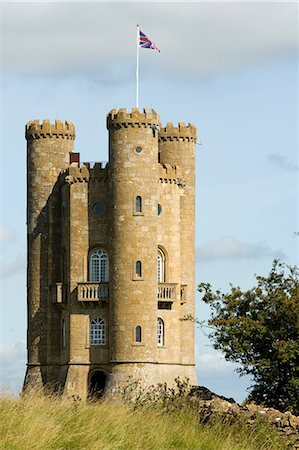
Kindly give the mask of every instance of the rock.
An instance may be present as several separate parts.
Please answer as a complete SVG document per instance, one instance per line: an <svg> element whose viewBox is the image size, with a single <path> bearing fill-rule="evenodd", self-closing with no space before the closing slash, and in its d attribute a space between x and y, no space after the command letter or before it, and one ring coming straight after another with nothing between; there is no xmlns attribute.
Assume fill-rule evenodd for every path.
<svg viewBox="0 0 299 450"><path fill-rule="evenodd" d="M198 411L200 422L204 424L216 417L220 418L225 423L233 423L241 417L246 419L248 424L253 425L257 418L262 418L270 424L273 428L277 430L278 434L286 440L286 449L299 449L299 417L294 415L290 411L282 412L273 408L268 408L251 402L241 406L236 403L233 398L227 398L219 396L203 386L193 386L189 395L197 400L198 407Z"/></svg>

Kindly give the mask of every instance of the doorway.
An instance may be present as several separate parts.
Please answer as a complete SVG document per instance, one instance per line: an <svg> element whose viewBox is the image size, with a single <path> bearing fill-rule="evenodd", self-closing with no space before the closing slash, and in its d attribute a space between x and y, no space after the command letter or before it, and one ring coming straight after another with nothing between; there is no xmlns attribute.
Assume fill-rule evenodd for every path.
<svg viewBox="0 0 299 450"><path fill-rule="evenodd" d="M106 381L107 377L104 371L96 371L91 374L89 381L89 397L94 399L98 399L102 397L105 389Z"/></svg>

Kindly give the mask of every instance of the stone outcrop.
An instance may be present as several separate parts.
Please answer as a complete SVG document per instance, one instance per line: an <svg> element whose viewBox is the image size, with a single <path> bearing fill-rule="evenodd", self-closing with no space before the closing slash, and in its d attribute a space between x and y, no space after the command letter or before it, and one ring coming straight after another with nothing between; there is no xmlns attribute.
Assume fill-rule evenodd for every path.
<svg viewBox="0 0 299 450"><path fill-rule="evenodd" d="M199 415L201 423L207 423L216 416L221 418L224 423L232 423L242 417L246 419L249 424L253 424L255 420L262 418L270 424L277 431L279 435L285 439L287 449L299 449L299 416L294 415L288 411L283 413L279 410L258 405L254 403L249 403L242 405L237 404L233 399L217 395L206 388L201 386L197 386L192 388L190 395L195 397L199 403Z"/></svg>

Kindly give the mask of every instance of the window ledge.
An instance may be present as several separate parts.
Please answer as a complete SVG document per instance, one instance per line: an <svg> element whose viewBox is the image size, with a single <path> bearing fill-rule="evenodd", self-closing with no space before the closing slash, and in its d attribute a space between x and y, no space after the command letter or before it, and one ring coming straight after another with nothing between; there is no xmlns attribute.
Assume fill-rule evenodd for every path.
<svg viewBox="0 0 299 450"><path fill-rule="evenodd" d="M86 346L86 348L93 349L107 349L110 347L106 344L103 345L99 344L92 344L88 346Z"/></svg>

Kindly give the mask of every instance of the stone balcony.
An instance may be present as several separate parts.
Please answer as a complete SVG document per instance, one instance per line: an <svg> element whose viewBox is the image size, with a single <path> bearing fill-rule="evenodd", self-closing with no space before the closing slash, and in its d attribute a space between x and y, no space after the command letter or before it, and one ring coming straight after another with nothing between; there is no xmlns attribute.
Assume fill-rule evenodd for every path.
<svg viewBox="0 0 299 450"><path fill-rule="evenodd" d="M107 302L109 298L109 283L105 283L83 282L79 282L77 289L77 300L80 302L97 302L102 300Z"/></svg>
<svg viewBox="0 0 299 450"><path fill-rule="evenodd" d="M177 283L158 283L157 296L158 301L168 301L173 302L177 300Z"/></svg>
<svg viewBox="0 0 299 450"><path fill-rule="evenodd" d="M109 301L109 283L80 282L77 284L77 298L78 302L90 302ZM182 304L186 302L187 285L180 285L176 283L158 283L157 294L157 300L160 302L167 302L172 303L178 300ZM63 306L66 301L66 297L65 286L61 283L56 283L56 293L54 302L59 305Z"/></svg>
<svg viewBox="0 0 299 450"><path fill-rule="evenodd" d="M182 304L186 303L187 293L187 285L180 285L176 283L158 283L157 297L158 301L169 302L173 302L177 300Z"/></svg>

